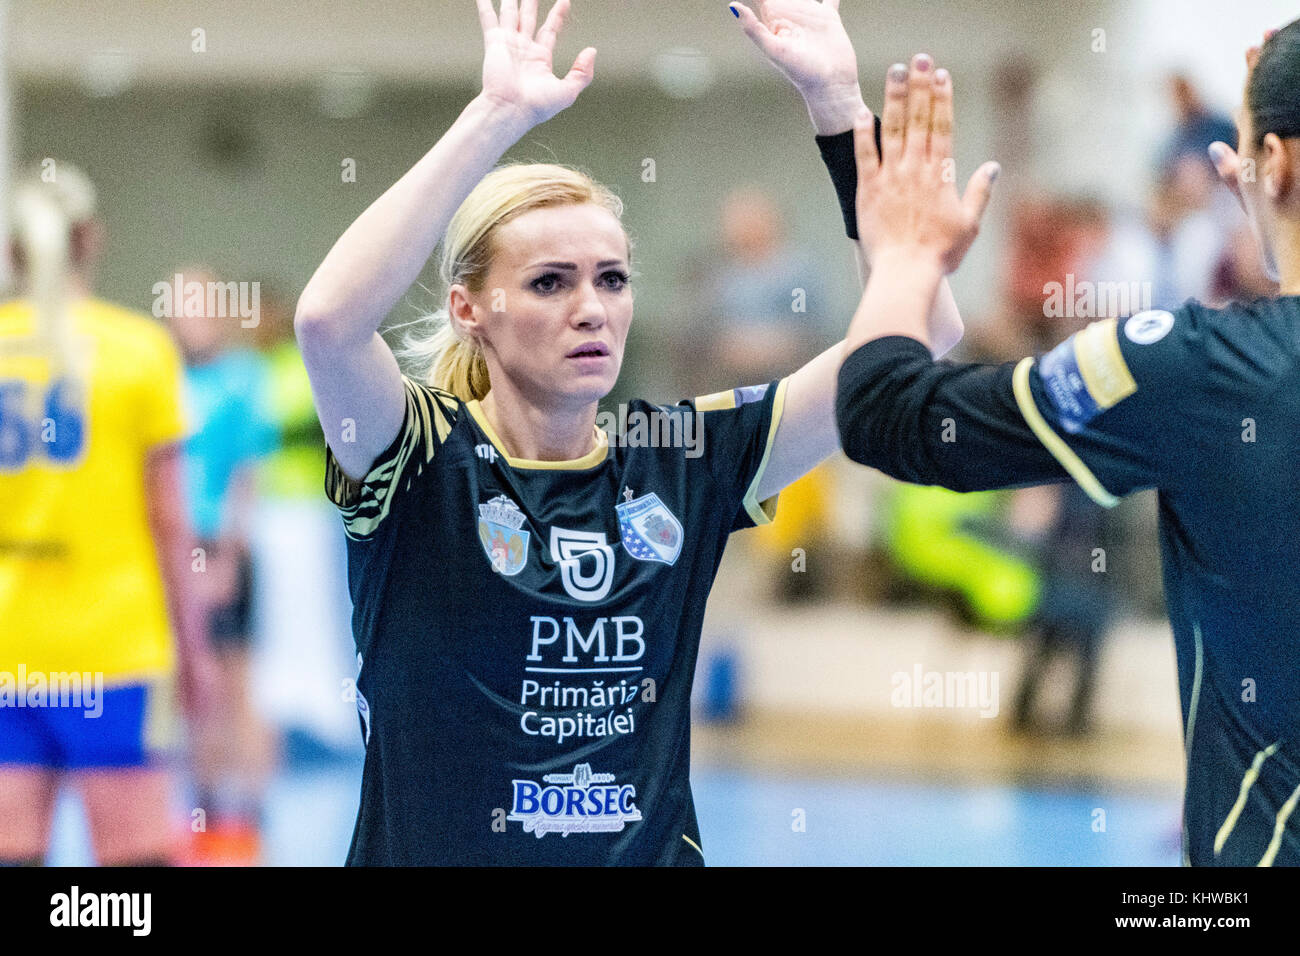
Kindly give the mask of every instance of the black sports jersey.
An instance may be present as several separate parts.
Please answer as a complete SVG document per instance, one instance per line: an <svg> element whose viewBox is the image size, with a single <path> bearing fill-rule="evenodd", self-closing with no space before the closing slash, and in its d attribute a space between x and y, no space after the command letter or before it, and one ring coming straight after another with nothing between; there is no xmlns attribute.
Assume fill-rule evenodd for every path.
<svg viewBox="0 0 1300 956"><path fill-rule="evenodd" d="M1096 321L1041 358L1000 365L933 363L923 344L898 335L872 341L853 353L841 369L836 411L844 447L850 458L909 481L968 491L1074 479L1105 506L1135 489L1157 488L1165 596L1174 634L1187 754L1183 859L1193 865L1300 864L1300 616L1300 299L1289 297L1213 310L1193 302L1174 312L1148 311L1124 320Z"/></svg>
<svg viewBox="0 0 1300 956"><path fill-rule="evenodd" d="M327 454L326 491L344 514L360 671L357 686L366 750L361 801L348 864L703 864L703 853L689 784L690 694L706 601L730 531L769 521L775 502L755 500L781 414L786 382L726 391L671 407L631 402L615 443L599 428L597 451L570 462L527 461L508 457L478 405L405 379L406 411L401 432L361 482L352 481Z"/></svg>

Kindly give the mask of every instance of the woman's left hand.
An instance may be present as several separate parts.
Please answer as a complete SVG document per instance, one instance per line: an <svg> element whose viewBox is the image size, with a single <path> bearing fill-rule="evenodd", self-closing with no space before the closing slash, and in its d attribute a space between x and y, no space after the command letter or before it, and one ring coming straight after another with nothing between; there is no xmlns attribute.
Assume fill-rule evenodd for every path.
<svg viewBox="0 0 1300 956"><path fill-rule="evenodd" d="M862 102L855 51L839 15L839 0L758 0L759 16L742 3L730 3L729 7L740 21L741 27L767 59L788 78L804 97L819 134L827 135L850 130Z"/></svg>

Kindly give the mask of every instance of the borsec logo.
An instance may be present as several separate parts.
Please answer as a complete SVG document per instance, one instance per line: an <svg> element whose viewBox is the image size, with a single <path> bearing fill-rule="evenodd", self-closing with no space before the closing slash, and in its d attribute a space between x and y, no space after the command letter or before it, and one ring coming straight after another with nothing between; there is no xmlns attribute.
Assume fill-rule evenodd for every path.
<svg viewBox="0 0 1300 956"><path fill-rule="evenodd" d="M590 764L576 764L572 773L555 773L544 775L542 781L547 787L531 780L512 780L513 801L508 820L522 823L524 832L534 833L539 839L550 832L558 832L563 836L579 832L621 832L629 822L642 820L641 812L633 802L636 795L635 787L627 784L617 785L614 773L592 773Z"/></svg>
<svg viewBox="0 0 1300 956"><path fill-rule="evenodd" d="M1124 331L1127 338L1136 344L1142 345L1153 344L1166 336L1174 324L1175 318L1172 313L1164 310L1149 310L1134 315L1125 321Z"/></svg>

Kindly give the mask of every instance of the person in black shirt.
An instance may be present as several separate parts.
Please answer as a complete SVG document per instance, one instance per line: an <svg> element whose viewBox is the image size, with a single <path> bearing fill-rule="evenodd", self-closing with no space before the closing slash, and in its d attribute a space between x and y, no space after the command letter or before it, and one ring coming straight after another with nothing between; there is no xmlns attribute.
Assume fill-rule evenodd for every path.
<svg viewBox="0 0 1300 956"><path fill-rule="evenodd" d="M833 408L838 346L781 380L718 392L670 407L637 400L620 410L616 435L601 427L596 405L615 385L632 316L629 245L617 196L574 169L550 164L492 166L525 132L570 105L593 78L594 49L584 49L564 79L552 75L552 49L570 2L559 0L537 30L537 0L477 0L486 45L482 90L433 149L364 213L339 240L302 294L294 323L328 445L326 490L345 518L358 661L357 700L366 750L359 812L348 864L702 864L704 855L689 784L690 692L707 596L731 531L771 521L777 492L838 449ZM804 94L823 150L842 149L861 103L854 54L832 1L785 0L780 24L739 12L747 32ZM409 337L404 371L376 329L442 239L447 302L434 334ZM961 324L946 291L934 310L932 334L942 350L960 338Z"/></svg>
<svg viewBox="0 0 1300 956"><path fill-rule="evenodd" d="M982 167L961 199L946 172L951 154L952 98L949 76L898 66L890 72L884 112L883 162L877 158L865 120L858 124L858 218L877 265L846 339L837 395L837 419L845 451L852 459L908 481L972 490L1074 480L1098 503L1109 506L1127 492L1157 489L1165 591L1176 647L1187 765L1184 811L1184 861L1192 866L1300 864L1300 514L1296 507L1300 428L1300 28L1297 20L1248 53L1249 75L1239 116L1240 154L1221 142L1210 148L1221 177L1240 196L1269 266L1281 279L1281 296L1212 310L1192 300L1179 308L1095 322L1042 356L996 366L935 362L926 347L928 306L942 277L956 268L974 239L996 167Z"/></svg>

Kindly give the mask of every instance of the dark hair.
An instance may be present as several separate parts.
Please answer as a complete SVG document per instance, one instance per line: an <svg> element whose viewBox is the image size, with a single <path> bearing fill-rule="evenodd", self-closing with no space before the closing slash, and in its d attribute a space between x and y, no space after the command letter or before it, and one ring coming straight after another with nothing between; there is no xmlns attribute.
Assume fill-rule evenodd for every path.
<svg viewBox="0 0 1300 956"><path fill-rule="evenodd" d="M1247 87L1246 104L1251 119L1255 147L1259 147L1269 132L1283 138L1300 136L1300 20L1295 20L1273 34L1263 46Z"/></svg>

